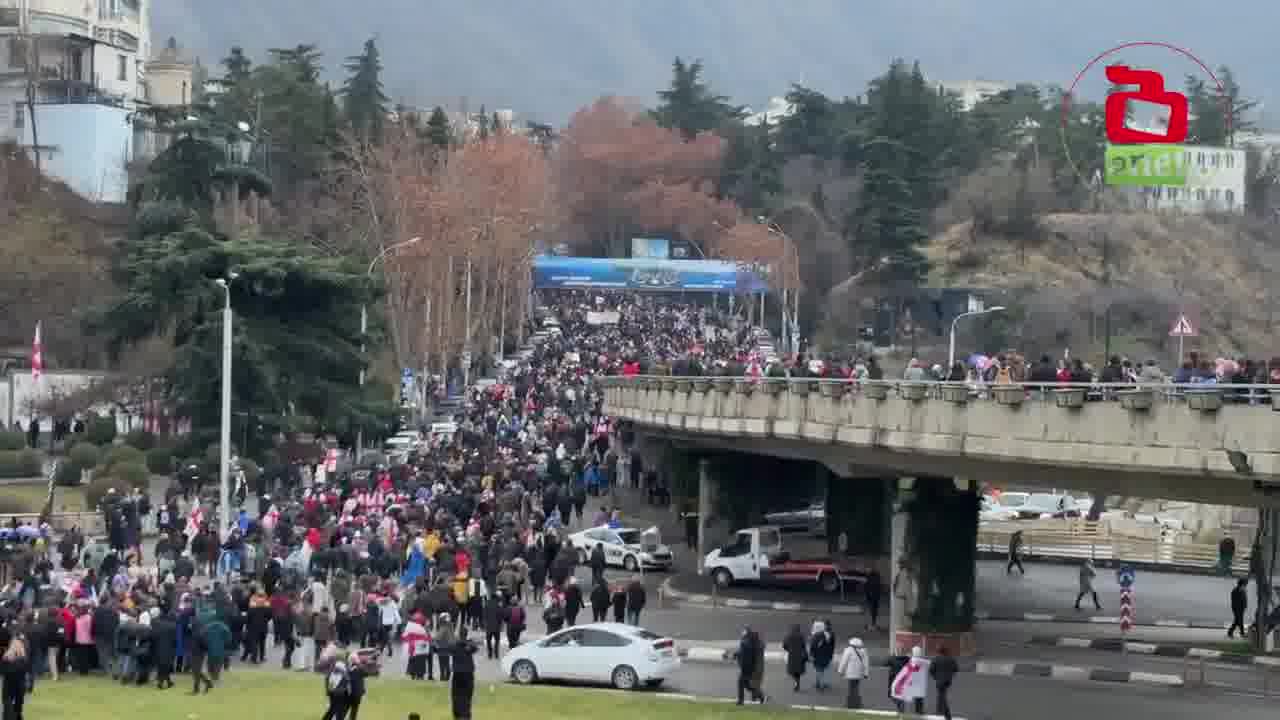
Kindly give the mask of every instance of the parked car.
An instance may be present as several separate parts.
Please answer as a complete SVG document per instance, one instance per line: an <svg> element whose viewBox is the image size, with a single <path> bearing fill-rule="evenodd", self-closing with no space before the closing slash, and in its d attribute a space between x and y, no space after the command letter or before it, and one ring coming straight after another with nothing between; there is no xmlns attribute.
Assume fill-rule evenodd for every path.
<svg viewBox="0 0 1280 720"><path fill-rule="evenodd" d="M770 513L765 515L765 519L768 524L776 526L783 531L795 531L812 532L819 535L825 534L826 524L825 502L818 501L801 508Z"/></svg>
<svg viewBox="0 0 1280 720"><path fill-rule="evenodd" d="M576 549L582 564L588 564L591 551L597 543L603 543L607 564L633 572L639 569L669 569L675 559L670 548L661 542L661 538L657 528L653 526L644 532L631 528L612 528L602 526L578 532L569 536L570 545Z"/></svg>
<svg viewBox="0 0 1280 720"><path fill-rule="evenodd" d="M1082 516L1082 507L1073 496L1048 493L1032 493L1023 505L1017 507L1021 519L1040 519L1078 517Z"/></svg>
<svg viewBox="0 0 1280 720"><path fill-rule="evenodd" d="M632 690L643 686L656 687L679 670L681 663L674 640L638 627L616 623L594 623L563 629L541 640L528 642L511 649L501 659L502 674L521 684L530 684L543 680L572 681L591 683L606 683L623 690Z"/></svg>
<svg viewBox="0 0 1280 720"><path fill-rule="evenodd" d="M981 497L980 522L999 522L1015 520L1019 518L1019 513L1017 509L1005 506L998 500L990 496L985 495Z"/></svg>

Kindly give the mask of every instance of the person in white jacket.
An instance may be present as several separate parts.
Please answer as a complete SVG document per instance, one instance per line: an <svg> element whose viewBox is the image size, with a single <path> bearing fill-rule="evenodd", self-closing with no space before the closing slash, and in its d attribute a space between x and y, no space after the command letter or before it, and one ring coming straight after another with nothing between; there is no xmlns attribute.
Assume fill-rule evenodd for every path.
<svg viewBox="0 0 1280 720"><path fill-rule="evenodd" d="M848 689L846 704L847 709L862 709L862 700L860 694L860 681L870 678L870 663L861 638L852 637L837 664L837 672L842 674L847 681Z"/></svg>

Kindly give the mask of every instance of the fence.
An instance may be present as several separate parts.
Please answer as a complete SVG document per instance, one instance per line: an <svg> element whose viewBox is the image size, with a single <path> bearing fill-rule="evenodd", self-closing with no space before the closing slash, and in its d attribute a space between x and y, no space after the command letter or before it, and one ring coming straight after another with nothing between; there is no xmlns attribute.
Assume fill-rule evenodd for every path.
<svg viewBox="0 0 1280 720"><path fill-rule="evenodd" d="M1219 555L1217 544L1192 542L1189 533L1163 530L1155 527L1139 532L1120 532L1112 529L1110 523L1069 519L1032 521L982 523L978 533L978 552L1006 553L1012 533L1020 529L1023 533L1023 555L1029 557L1092 559L1096 561L1153 563L1182 567L1209 569L1217 568ZM1232 568L1236 573L1247 573L1249 566L1249 547L1238 544Z"/></svg>
<svg viewBox="0 0 1280 720"><path fill-rule="evenodd" d="M70 512L68 513L54 513L50 515L48 522L55 533L61 533L69 530L73 527L78 527L86 536L105 535L105 525L101 514L96 512ZM25 513L21 514L0 514L0 526L8 527L16 521L17 525L28 524L37 524L40 517L38 513Z"/></svg>

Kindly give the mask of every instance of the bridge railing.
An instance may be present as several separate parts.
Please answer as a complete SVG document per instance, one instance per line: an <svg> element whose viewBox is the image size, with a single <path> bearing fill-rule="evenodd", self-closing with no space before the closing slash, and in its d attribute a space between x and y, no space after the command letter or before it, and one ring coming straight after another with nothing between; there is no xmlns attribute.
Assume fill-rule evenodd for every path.
<svg viewBox="0 0 1280 720"><path fill-rule="evenodd" d="M661 391L704 392L714 390L747 394L759 392L775 395L785 392L803 396L815 394L833 398L860 396L876 399L895 397L913 401L939 399L958 404L984 401L1014 406L1029 402L1053 403L1060 407L1081 407L1090 402L1113 401L1137 411L1148 409L1156 403L1180 403L1205 412L1215 411L1225 404L1269 405L1280 411L1280 384L1189 383L1112 383L1036 382L1002 383L896 380L865 380L841 378L785 378L769 377L638 375L601 377L596 380L604 387L637 387Z"/></svg>
<svg viewBox="0 0 1280 720"><path fill-rule="evenodd" d="M978 533L978 551L997 554L1007 553L1010 538L1015 531L1023 531L1022 556L1063 559L1086 559L1109 562L1137 562L1189 568L1212 569L1218 565L1219 557L1217 544L1193 542L1188 533L1170 530L1162 531L1153 525L1151 537L1113 530L1107 522L1089 522L1081 520L1023 521L981 523ZM1249 547L1237 545L1239 551L1233 556L1232 570L1239 573L1247 573L1249 569Z"/></svg>

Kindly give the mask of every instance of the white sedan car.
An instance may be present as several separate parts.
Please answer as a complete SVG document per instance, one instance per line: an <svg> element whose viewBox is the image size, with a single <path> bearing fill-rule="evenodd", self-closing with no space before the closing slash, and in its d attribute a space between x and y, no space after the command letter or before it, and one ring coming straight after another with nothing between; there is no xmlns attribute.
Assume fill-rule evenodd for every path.
<svg viewBox="0 0 1280 720"><path fill-rule="evenodd" d="M569 535L570 544L578 551L580 564L589 564L591 552L598 543L603 543L607 566L620 567L634 573L642 567L646 569L669 569L673 562L673 554L670 548L661 543L656 526L644 531L628 528L611 528L607 526L601 526Z"/></svg>
<svg viewBox="0 0 1280 720"><path fill-rule="evenodd" d="M510 650L501 660L502 673L521 684L529 684L542 680L574 681L588 683L608 683L619 689L630 690L643 686L656 687L680 668L681 663L674 640L634 626L616 623L596 623L563 629L543 639L522 644Z"/></svg>
<svg viewBox="0 0 1280 720"><path fill-rule="evenodd" d="M985 522L996 522L1016 520L1019 516L1018 510L1008 507L1003 506L1000 502L988 496L984 495L981 499L980 521Z"/></svg>

